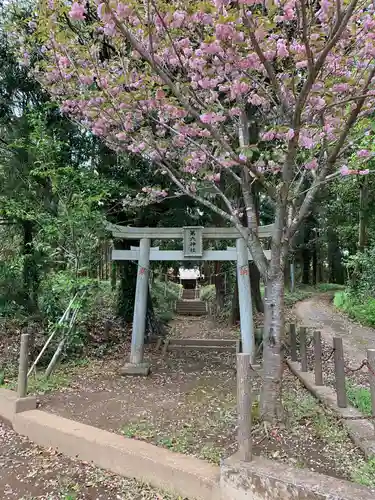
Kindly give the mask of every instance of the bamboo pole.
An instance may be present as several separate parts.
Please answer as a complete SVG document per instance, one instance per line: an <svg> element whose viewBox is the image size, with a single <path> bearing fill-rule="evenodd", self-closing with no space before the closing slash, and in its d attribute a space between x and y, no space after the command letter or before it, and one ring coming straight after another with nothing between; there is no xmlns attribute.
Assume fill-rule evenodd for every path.
<svg viewBox="0 0 375 500"><path fill-rule="evenodd" d="M32 364L26 376L30 376L34 368L37 364L41 358L51 341L55 335L58 329L58 326L63 323L72 305L78 294L79 293L76 293L73 298L70 302L67 308L62 316L58 322L55 328L50 335L39 354L35 360Z"/></svg>

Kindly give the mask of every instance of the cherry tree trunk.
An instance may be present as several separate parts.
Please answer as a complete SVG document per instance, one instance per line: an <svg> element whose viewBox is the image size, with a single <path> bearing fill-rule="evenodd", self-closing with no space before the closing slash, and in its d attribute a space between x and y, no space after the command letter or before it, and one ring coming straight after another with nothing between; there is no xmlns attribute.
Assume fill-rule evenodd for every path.
<svg viewBox="0 0 375 500"><path fill-rule="evenodd" d="M282 417L281 390L283 361L282 356L282 341L284 329L284 290L285 282L284 269L279 255L272 257L271 271L266 283L264 307L263 359L263 382L261 394L261 413L264 420L271 422L278 420Z"/></svg>

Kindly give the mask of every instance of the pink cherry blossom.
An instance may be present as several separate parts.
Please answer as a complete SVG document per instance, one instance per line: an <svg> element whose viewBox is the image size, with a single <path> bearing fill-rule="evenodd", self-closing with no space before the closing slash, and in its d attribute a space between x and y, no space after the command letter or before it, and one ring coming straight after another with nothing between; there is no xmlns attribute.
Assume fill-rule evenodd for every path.
<svg viewBox="0 0 375 500"><path fill-rule="evenodd" d="M186 12L176 10L173 14L173 21L171 24L172 27L177 28L181 27L186 17Z"/></svg>
<svg viewBox="0 0 375 500"><path fill-rule="evenodd" d="M357 156L363 158L369 157L371 153L366 149L362 149L357 152Z"/></svg>
<svg viewBox="0 0 375 500"><path fill-rule="evenodd" d="M303 147L307 149L311 149L314 148L315 144L314 141L311 136L306 135L301 133L299 137L299 144Z"/></svg>
<svg viewBox="0 0 375 500"><path fill-rule="evenodd" d="M289 56L289 53L286 45L286 41L282 39L279 39L277 42L277 53L278 57L284 58Z"/></svg>
<svg viewBox="0 0 375 500"><path fill-rule="evenodd" d="M92 84L94 80L93 76L89 75L83 75L81 78L82 83L87 84L85 85L89 85Z"/></svg>
<svg viewBox="0 0 375 500"><path fill-rule="evenodd" d="M74 2L69 13L70 18L74 20L78 20L81 21L85 20L85 15L86 11L83 5L77 2Z"/></svg>
<svg viewBox="0 0 375 500"><path fill-rule="evenodd" d="M261 136L261 139L264 141L270 141L274 140L275 136L275 133L272 131L266 131L268 132L264 132Z"/></svg>
<svg viewBox="0 0 375 500"><path fill-rule="evenodd" d="M70 62L69 58L65 56L61 56L58 61L60 66L66 68L70 66Z"/></svg>
<svg viewBox="0 0 375 500"><path fill-rule="evenodd" d="M294 138L295 134L294 130L293 129L289 129L287 133L285 134L285 138L288 140L292 140Z"/></svg>
<svg viewBox="0 0 375 500"><path fill-rule="evenodd" d="M307 67L308 63L307 64L307 60L302 60L304 61L300 61L296 63L296 68L299 69Z"/></svg>
<svg viewBox="0 0 375 500"><path fill-rule="evenodd" d="M116 31L116 27L114 21L109 21L109 22L105 24L103 29L104 33L108 36L110 36L114 35Z"/></svg>
<svg viewBox="0 0 375 500"><path fill-rule="evenodd" d="M128 139L128 135L124 132L118 132L120 133L116 134L116 138L121 141L126 141Z"/></svg>
<svg viewBox="0 0 375 500"><path fill-rule="evenodd" d="M359 175L365 175L369 174L370 170L368 169L363 170L359 171Z"/></svg>
<svg viewBox="0 0 375 500"><path fill-rule="evenodd" d="M235 35L235 29L234 27L227 24L218 24L215 31L217 39L220 40L225 40L232 39Z"/></svg>
<svg viewBox="0 0 375 500"><path fill-rule="evenodd" d="M344 165L340 167L340 172L342 176L346 176L350 174L350 172L349 168L345 165Z"/></svg>
<svg viewBox="0 0 375 500"><path fill-rule="evenodd" d="M248 101L249 102L256 106L260 106L264 105L265 102L264 99L255 93L253 93L249 96Z"/></svg>
<svg viewBox="0 0 375 500"><path fill-rule="evenodd" d="M310 170L314 170L318 167L318 163L316 158L315 158L311 160L304 165L306 169Z"/></svg>
<svg viewBox="0 0 375 500"><path fill-rule="evenodd" d="M202 122L203 123L207 124L211 124L221 122L226 120L225 116L216 113L210 112L212 113L206 113L201 115L200 118Z"/></svg>
<svg viewBox="0 0 375 500"><path fill-rule="evenodd" d="M239 96L248 92L251 86L247 83L242 81L234 81L231 87L231 99L235 99Z"/></svg>
<svg viewBox="0 0 375 500"><path fill-rule="evenodd" d="M333 85L332 90L335 92L345 92L350 89L350 88L349 84L345 83L341 83Z"/></svg>

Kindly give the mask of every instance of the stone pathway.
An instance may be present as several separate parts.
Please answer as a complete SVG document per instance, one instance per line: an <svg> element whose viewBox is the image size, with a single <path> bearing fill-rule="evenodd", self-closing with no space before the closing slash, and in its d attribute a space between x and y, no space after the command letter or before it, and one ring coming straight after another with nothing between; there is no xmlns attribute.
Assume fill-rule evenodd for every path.
<svg viewBox="0 0 375 500"><path fill-rule="evenodd" d="M366 358L366 349L371 348L375 348L375 330L371 328L362 326L350 320L343 314L335 310L332 304L332 294L323 294L295 304L295 313L299 321L309 327L313 327L320 330L325 341L332 344L332 338L336 336L342 337L346 357L356 365Z"/></svg>

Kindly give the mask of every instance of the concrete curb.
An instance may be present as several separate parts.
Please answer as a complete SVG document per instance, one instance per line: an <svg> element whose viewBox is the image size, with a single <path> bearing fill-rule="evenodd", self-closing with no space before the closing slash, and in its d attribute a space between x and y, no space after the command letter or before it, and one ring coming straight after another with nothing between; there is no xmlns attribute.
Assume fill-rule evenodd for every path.
<svg viewBox="0 0 375 500"><path fill-rule="evenodd" d="M29 396L25 398L19 398L15 392L6 389L0 388L0 414L3 418L12 423L15 415L22 412L31 410L35 410L37 406L36 398L33 396Z"/></svg>
<svg viewBox="0 0 375 500"><path fill-rule="evenodd" d="M16 432L27 437L36 444L47 448L51 447L68 456L92 463L102 468L123 476L134 478L192 500L216 500L220 498L219 485L220 468L201 460L173 452L144 442L131 439L49 413L33 409L20 413L16 411L15 401L20 401L12 391L0 390L0 416L9 421ZM26 398L22 401L35 401L35 398Z"/></svg>
<svg viewBox="0 0 375 500"><path fill-rule="evenodd" d="M337 405L337 396L335 391L331 387L323 386L316 386L314 382L314 375L310 372L302 372L300 369L300 363L287 360L287 364L294 375L302 382L306 389L326 406L333 410L341 420L349 435L353 441L363 452L367 459L371 457L375 456L375 434L374 425L369 421L363 418L362 413L350 406L346 408L339 408ZM357 420L348 420L348 417L355 418Z"/></svg>
<svg viewBox="0 0 375 500"><path fill-rule="evenodd" d="M0 416L10 421L16 432L27 437L35 443L46 448L53 448L68 456L88 462L117 474L136 479L192 500L288 500L292 498L300 500L373 500L374 492L355 484L303 470L294 469L288 466L257 457L250 463L245 464L239 461L236 455L223 462L221 469L204 461L154 446L144 442L126 438L119 435L35 409L27 410L28 406L35 404L35 398L30 397L19 400L13 391L0 390Z"/></svg>
<svg viewBox="0 0 375 500"><path fill-rule="evenodd" d="M281 463L257 457L250 463L240 462L233 456L223 462L221 468L221 482L222 500L345 500L374 500L374 491L359 485L320 474L304 469L296 469Z"/></svg>

